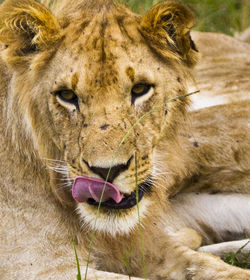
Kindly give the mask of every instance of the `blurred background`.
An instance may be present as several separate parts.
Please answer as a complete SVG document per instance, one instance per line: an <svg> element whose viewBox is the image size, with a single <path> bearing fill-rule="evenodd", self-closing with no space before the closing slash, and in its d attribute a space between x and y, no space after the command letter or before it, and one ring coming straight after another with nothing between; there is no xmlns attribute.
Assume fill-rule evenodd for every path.
<svg viewBox="0 0 250 280"><path fill-rule="evenodd" d="M196 16L196 24L194 29L201 31L222 32L230 35L234 35L245 30L246 28L250 26L250 0L180 0L189 6L194 12ZM124 3L132 8L132 10L138 13L144 14L147 10L155 4L162 1L160 0L120 0L120 2Z"/></svg>
<svg viewBox="0 0 250 280"><path fill-rule="evenodd" d="M225 33L231 35L235 35L243 31L250 26L250 0L179 0L182 2L190 6L194 12L196 16L196 21L195 30L203 31L220 32ZM117 0L127 5L134 11L138 13L143 14L155 4L156 4L162 0ZM4 0L0 0L1 4ZM73 1L75 0L68 0Z"/></svg>

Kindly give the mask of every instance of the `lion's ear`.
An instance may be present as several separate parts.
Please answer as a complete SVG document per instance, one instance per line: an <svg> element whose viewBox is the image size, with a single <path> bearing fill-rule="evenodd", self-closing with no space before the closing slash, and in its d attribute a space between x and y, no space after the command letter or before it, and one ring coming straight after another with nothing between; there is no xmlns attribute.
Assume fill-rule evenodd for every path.
<svg viewBox="0 0 250 280"><path fill-rule="evenodd" d="M33 0L6 0L0 7L0 43L1 43L12 50L12 55L17 57L22 56L41 50L50 46L58 40L60 36L60 27L56 19L47 8Z"/></svg>
<svg viewBox="0 0 250 280"><path fill-rule="evenodd" d="M198 61L198 52L190 36L190 30L194 24L194 16L192 12L188 7L181 3L173 1L164 1L154 6L142 19L140 29L147 42L156 52L165 57L170 57L180 59L185 62L188 66L192 66Z"/></svg>

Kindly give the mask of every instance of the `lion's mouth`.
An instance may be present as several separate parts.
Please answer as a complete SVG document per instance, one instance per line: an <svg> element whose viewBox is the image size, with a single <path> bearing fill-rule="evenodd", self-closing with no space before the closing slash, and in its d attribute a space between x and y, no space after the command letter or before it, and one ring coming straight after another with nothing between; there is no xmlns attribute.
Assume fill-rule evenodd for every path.
<svg viewBox="0 0 250 280"><path fill-rule="evenodd" d="M138 189L133 191L129 195L120 193L118 189L112 184L99 179L86 177L84 176L80 176L75 179L73 186L72 191L73 198L80 203L84 202L90 205L97 206L99 205L111 209L128 209L134 207L137 203L141 201L145 193L150 193L152 185L150 177L149 177L142 183L138 187Z"/></svg>
<svg viewBox="0 0 250 280"><path fill-rule="evenodd" d="M137 191L135 190L129 195L124 195L123 199L118 203L117 203L112 199L110 199L104 202L101 202L101 206L102 206L113 209L128 209L133 207L137 204L137 200L139 203L143 197L145 193L149 193L151 190L152 184L150 180L146 180L146 181L139 185L138 188L138 200L137 199L137 195L136 193ZM88 204L98 206L99 204L99 202L97 202L93 199L91 198L87 200L87 202Z"/></svg>

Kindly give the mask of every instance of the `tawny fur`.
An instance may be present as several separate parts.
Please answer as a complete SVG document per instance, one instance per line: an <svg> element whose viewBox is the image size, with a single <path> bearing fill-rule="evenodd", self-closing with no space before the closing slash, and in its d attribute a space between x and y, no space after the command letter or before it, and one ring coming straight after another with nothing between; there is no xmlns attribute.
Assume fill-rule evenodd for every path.
<svg viewBox="0 0 250 280"><path fill-rule="evenodd" d="M126 276L106 274L102 270L155 279L166 279L243 280L250 279L250 271L229 266L216 257L194 251L201 244L200 236L194 231L181 228L188 225L183 219L181 209L177 214L174 201L181 194L199 192L228 192L249 194L250 140L248 123L249 117L249 103L244 96L249 85L249 45L219 34L195 33L194 37L203 58L197 69L197 85L207 87L204 98L210 93L219 97L226 88L225 84L221 85L218 78L234 85L236 77L220 71L216 57L220 56L223 67L235 72L243 82L237 83L238 88L231 91L231 102L221 102L219 106L188 113L190 102L189 98L182 98L170 103L173 98L188 93L190 83L194 83L190 70L198 58L198 51L188 32L194 23L192 12L183 5L173 1L164 2L156 6L144 17L135 14L123 6L110 0L64 2L52 4L54 16L46 7L31 0L7 0L0 8L0 39L1 47L0 70L0 134L1 222L0 271L1 279L74 279L76 270L72 239L76 241L81 265L86 262L96 211L95 207L74 202L71 195L72 180L79 175L99 177L84 164L108 168L111 164L123 164L133 157L130 167L116 178L114 183L121 192L129 194L136 186L135 169L138 173L138 183L142 182L151 174L153 185L152 192L145 195L139 205L142 229L138 226L137 207L119 211L101 209L89 265L100 270L90 269L87 279L127 279ZM79 97L79 109L59 99L54 93L61 88L73 89ZM131 104L131 88L138 83L154 84L151 93ZM156 108L133 129L122 146L121 141L131 126L152 108ZM202 232L209 242L213 240L208 231ZM141 237L143 235L144 266L142 262ZM238 61L238 69L233 68L232 61ZM203 80L208 76L212 87ZM238 96L236 100L233 96L234 91ZM211 75L210 68L216 76Z"/></svg>

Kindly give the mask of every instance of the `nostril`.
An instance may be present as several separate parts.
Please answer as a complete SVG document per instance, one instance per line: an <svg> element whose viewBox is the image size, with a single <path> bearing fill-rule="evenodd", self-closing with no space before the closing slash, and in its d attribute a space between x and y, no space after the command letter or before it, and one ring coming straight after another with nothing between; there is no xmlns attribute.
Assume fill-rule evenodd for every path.
<svg viewBox="0 0 250 280"><path fill-rule="evenodd" d="M131 157L126 164L121 164L113 166L110 170L110 168L104 168L96 166L91 166L85 161L84 161L90 169L91 170L95 173L99 175L102 179L106 180L111 183L112 183L117 176L124 171L128 169L132 159L132 157Z"/></svg>

